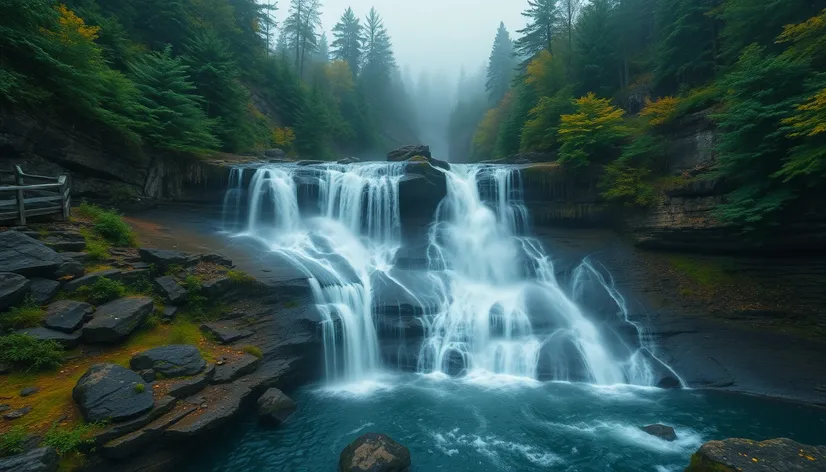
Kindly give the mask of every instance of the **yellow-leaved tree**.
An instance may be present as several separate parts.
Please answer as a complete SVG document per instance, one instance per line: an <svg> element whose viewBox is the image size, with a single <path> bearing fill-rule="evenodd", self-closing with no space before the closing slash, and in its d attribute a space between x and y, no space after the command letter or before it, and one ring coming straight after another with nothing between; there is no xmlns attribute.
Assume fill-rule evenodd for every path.
<svg viewBox="0 0 826 472"><path fill-rule="evenodd" d="M644 107L639 114L642 117L647 119L649 124L656 127L666 125L672 122L678 114L678 106L680 102L678 98L670 96L666 96L654 101L647 99Z"/></svg>
<svg viewBox="0 0 826 472"><path fill-rule="evenodd" d="M624 111L612 105L609 100L598 98L594 93L590 93L574 101L575 113L562 115L558 135L558 139L561 144L559 162L575 168L583 167L594 161L608 162L617 154L618 146L628 135L628 131L623 122Z"/></svg>
<svg viewBox="0 0 826 472"><path fill-rule="evenodd" d="M473 138L473 156L478 160L489 159L494 156L498 135L503 122L507 117L512 107L513 99L513 92L509 90L496 108L489 110L481 121Z"/></svg>

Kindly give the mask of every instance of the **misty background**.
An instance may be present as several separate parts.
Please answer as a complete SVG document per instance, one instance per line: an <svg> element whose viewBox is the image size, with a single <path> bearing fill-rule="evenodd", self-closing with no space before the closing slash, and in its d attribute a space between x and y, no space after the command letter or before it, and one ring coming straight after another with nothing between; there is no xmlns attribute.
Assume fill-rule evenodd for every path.
<svg viewBox="0 0 826 472"><path fill-rule="evenodd" d="M321 18L323 31L331 39L331 30L349 6L360 17L364 17L373 6L380 12L393 43L393 48L405 87L415 107L420 143L431 145L433 156L442 159L451 159L448 140L450 115L461 97L466 100L483 99L485 92L485 71L498 26L503 22L511 33L525 27L525 18L521 13L528 4L522 0L326 0L323 5ZM276 15L283 18L289 4L281 0ZM453 154L469 152L464 150L455 150ZM452 156L463 159L467 156Z"/></svg>

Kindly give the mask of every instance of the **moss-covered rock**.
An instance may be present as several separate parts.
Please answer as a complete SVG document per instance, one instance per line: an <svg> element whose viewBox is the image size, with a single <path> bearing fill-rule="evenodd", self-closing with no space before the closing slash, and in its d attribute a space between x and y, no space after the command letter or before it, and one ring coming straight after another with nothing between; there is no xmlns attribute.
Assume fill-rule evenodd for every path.
<svg viewBox="0 0 826 472"><path fill-rule="evenodd" d="M826 470L826 446L810 446L801 444L786 438L773 439L761 442L738 438L719 441L708 441L692 456L691 461L685 472L775 472L779 471L814 472Z"/></svg>

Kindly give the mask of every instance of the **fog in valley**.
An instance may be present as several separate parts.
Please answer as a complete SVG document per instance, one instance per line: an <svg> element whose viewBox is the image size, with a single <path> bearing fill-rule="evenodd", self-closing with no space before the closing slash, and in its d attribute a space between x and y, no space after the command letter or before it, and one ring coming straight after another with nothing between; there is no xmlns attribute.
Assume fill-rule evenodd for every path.
<svg viewBox="0 0 826 472"><path fill-rule="evenodd" d="M512 35L525 26L525 19L521 12L528 6L524 0L326 0L322 6L321 27L328 37L344 11L349 7L362 19L373 6L380 13L392 41L394 53L404 87L414 107L419 141L431 146L434 157L451 160L465 160L467 155L451 155L449 147L449 118L460 99L466 102L485 101L485 71L497 29L502 22ZM465 154L469 150L454 150L454 154ZM284 17L283 11L276 15Z"/></svg>

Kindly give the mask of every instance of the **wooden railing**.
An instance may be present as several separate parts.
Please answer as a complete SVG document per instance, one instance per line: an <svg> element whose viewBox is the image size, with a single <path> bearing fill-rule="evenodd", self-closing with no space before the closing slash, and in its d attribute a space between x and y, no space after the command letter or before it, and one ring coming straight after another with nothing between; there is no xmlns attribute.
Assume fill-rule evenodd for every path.
<svg viewBox="0 0 826 472"><path fill-rule="evenodd" d="M71 190L68 176L64 175L56 177L39 176L24 173L18 165L13 171L0 171L0 221L9 221L14 220L25 226L28 217L56 214L61 215L64 221L70 217L71 197Z"/></svg>

